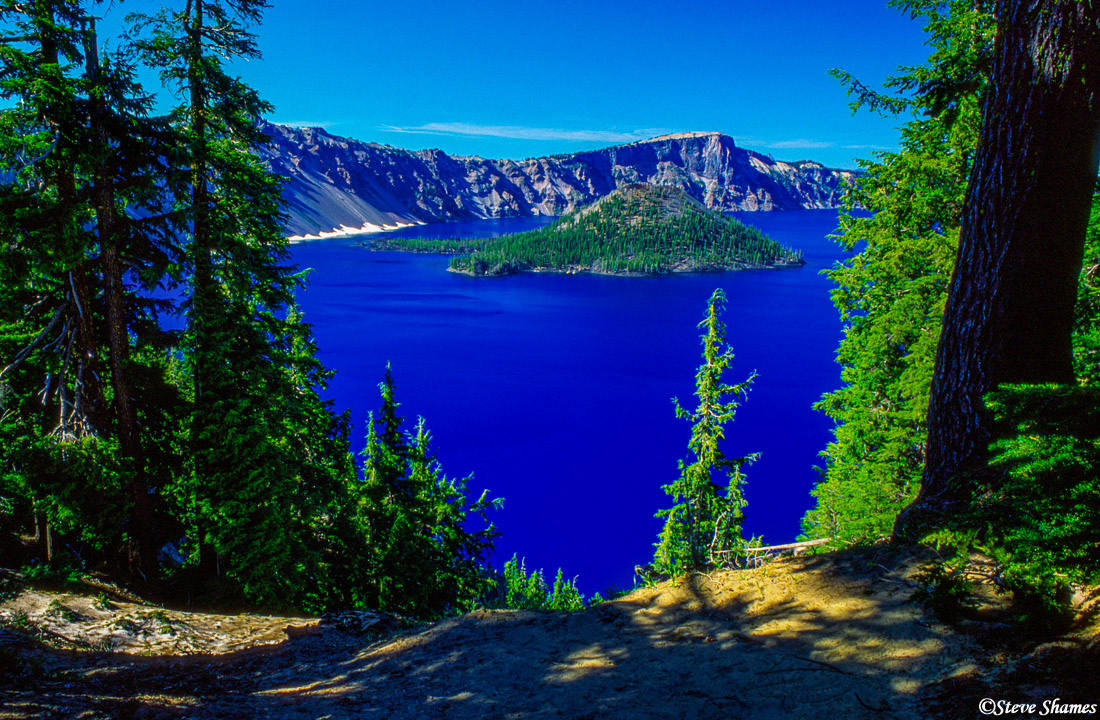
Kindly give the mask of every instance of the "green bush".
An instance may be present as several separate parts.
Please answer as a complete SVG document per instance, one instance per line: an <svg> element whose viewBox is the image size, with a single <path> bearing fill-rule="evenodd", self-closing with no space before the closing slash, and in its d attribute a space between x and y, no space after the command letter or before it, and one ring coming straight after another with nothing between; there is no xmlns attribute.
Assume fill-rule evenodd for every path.
<svg viewBox="0 0 1100 720"><path fill-rule="evenodd" d="M506 562L503 575L504 587L504 607L511 609L521 609L571 611L583 609L585 605L584 598L576 588L575 580L564 580L562 569L558 569L553 588L548 587L541 570L534 570L529 575L522 560L518 560L514 554L512 559Z"/></svg>
<svg viewBox="0 0 1100 720"><path fill-rule="evenodd" d="M919 587L910 598L921 604L941 620L950 621L958 618L961 613L972 604L971 586L962 573L958 563L939 561L922 567L913 578Z"/></svg>
<svg viewBox="0 0 1100 720"><path fill-rule="evenodd" d="M978 479L969 511L955 515L946 530L957 538L973 538L972 542L959 543L988 553L1002 568L1000 583L1002 588L1013 593L1019 619L1030 627L1049 628L1063 626L1069 616L1070 585L1100 583L1100 389L1078 385L1003 385L985 398L998 423L989 467Z"/></svg>
<svg viewBox="0 0 1100 720"><path fill-rule="evenodd" d="M583 609L585 605L583 597L575 586L575 578L571 580L565 580L561 569L559 567L549 600L550 609L562 611L571 611Z"/></svg>
<svg viewBox="0 0 1100 720"><path fill-rule="evenodd" d="M518 560L514 554L512 559L505 564L504 573L505 607L512 609L543 609L546 604L548 589L541 571L533 571L529 576L522 560Z"/></svg>
<svg viewBox="0 0 1100 720"><path fill-rule="evenodd" d="M67 556L61 555L52 563L37 563L22 567L20 571L26 583L33 585L52 587L60 586L64 587L80 585L83 575L83 570L77 566L73 560Z"/></svg>

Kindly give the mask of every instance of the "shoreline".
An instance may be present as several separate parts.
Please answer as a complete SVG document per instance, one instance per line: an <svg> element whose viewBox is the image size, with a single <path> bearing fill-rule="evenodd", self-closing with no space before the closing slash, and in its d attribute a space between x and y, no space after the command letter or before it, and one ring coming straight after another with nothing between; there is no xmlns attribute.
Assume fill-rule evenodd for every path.
<svg viewBox="0 0 1100 720"><path fill-rule="evenodd" d="M752 264L742 263L727 265L713 265L689 267L675 266L667 270L643 272L598 270L587 266L570 266L563 268L545 266L537 267L515 266L493 272L476 272L470 269L448 267L447 272L470 277L502 277L521 274L546 274L579 275L583 274L612 277L653 277L677 274L696 274L761 270L777 270L800 267L806 264L805 259L797 262L783 262L771 264Z"/></svg>
<svg viewBox="0 0 1100 720"><path fill-rule="evenodd" d="M369 235L427 224L423 222L407 223L399 222L393 225L384 224L380 225L366 222L360 227L344 225L330 231L320 231L315 234L311 234L287 236L287 241L292 244L311 241L348 238L363 235Z"/></svg>

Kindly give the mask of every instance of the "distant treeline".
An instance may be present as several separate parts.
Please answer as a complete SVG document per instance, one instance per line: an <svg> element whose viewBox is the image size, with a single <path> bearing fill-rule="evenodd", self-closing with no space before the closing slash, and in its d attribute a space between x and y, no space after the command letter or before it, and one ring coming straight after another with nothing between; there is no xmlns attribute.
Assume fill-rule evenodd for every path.
<svg viewBox="0 0 1100 720"><path fill-rule="evenodd" d="M452 237L448 238L381 238L364 243L374 250L383 251L397 251L419 253L456 254L466 254L479 251L497 238L464 238Z"/></svg>

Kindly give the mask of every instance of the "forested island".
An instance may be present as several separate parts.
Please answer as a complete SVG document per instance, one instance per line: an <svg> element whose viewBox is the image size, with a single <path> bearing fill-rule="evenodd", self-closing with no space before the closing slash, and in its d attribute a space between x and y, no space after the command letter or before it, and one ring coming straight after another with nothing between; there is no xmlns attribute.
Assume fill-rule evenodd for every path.
<svg viewBox="0 0 1100 720"><path fill-rule="evenodd" d="M475 276L505 275L520 272L546 272L636 275L754 269L803 265L801 254L772 240L763 233L717 211L710 210L677 187L635 184L622 188L580 210L568 213L547 227L492 239L398 239L374 242L374 249L455 253L448 270Z"/></svg>

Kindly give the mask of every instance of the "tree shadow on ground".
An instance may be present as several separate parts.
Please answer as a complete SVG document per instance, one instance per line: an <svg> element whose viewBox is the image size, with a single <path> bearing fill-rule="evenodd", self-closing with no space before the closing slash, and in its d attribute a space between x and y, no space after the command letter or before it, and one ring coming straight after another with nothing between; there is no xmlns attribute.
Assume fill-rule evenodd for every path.
<svg viewBox="0 0 1100 720"><path fill-rule="evenodd" d="M117 657L79 660L86 666L9 693L18 717L151 718L523 718L899 718L975 716L978 709L968 680L990 671L990 652L972 638L938 622L909 599L914 587L907 577L928 555L912 548L878 548L800 558L752 570L691 576L671 585L645 589L579 612L479 611L376 642L327 629L298 639L271 653L236 657L131 660ZM959 701L952 704L952 681Z"/></svg>

